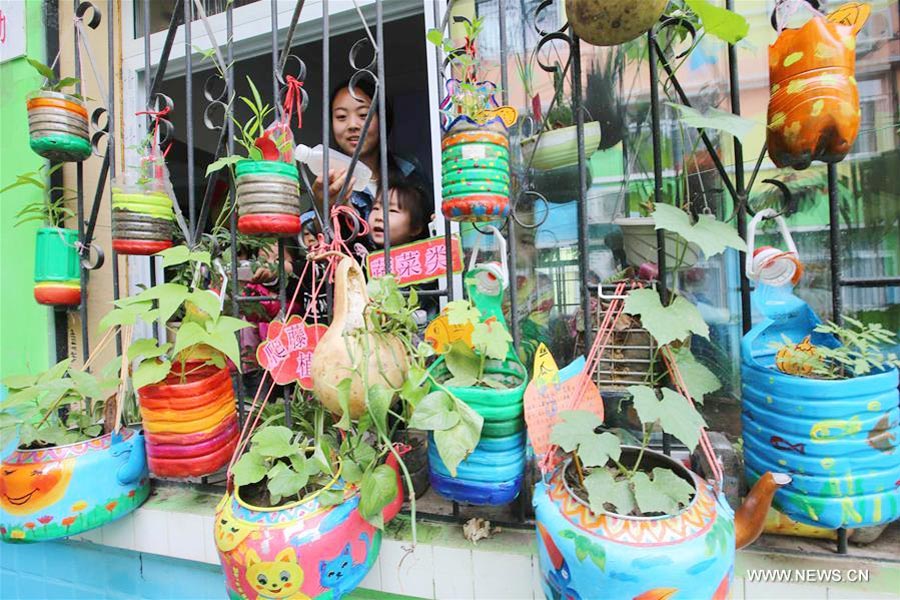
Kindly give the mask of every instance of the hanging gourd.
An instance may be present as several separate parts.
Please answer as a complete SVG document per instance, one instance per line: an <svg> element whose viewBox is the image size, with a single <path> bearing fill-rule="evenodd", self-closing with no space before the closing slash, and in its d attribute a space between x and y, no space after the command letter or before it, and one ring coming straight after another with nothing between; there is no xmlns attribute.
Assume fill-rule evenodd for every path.
<svg viewBox="0 0 900 600"><path fill-rule="evenodd" d="M840 162L849 152L858 134L860 119L859 94L855 74L856 35L866 21L868 10L858 11L850 18L844 7L826 17L804 2L798 4L815 13L801 28L785 28L783 23L778 22L779 36L769 49L770 89L767 124L767 143L769 156L776 166L805 169L815 160L830 163Z"/></svg>
<svg viewBox="0 0 900 600"><path fill-rule="evenodd" d="M566 0L565 5L567 19L575 34L581 39L592 45L611 46L631 41L648 31L659 19L669 0Z"/></svg>

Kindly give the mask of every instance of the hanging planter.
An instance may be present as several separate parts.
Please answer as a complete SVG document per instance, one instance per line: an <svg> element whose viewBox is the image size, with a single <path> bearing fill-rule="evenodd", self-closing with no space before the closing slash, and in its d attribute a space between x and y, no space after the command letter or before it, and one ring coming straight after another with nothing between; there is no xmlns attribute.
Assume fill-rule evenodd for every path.
<svg viewBox="0 0 900 600"><path fill-rule="evenodd" d="M574 32L579 38L592 45L609 46L621 44L635 39L648 31L658 21L666 7L668 0L647 0L627 2L616 0L565 0L566 17Z"/></svg>
<svg viewBox="0 0 900 600"><path fill-rule="evenodd" d="M657 231L653 217L625 217L614 219L613 224L619 226L622 231L625 255L629 266L638 267L646 263L656 263L658 259L658 244ZM695 244L685 242L677 233L666 230L665 235L666 271L689 269L694 266L700 257L700 250Z"/></svg>
<svg viewBox="0 0 900 600"><path fill-rule="evenodd" d="M301 212L298 173L295 164L271 160L242 160L237 163L235 173L237 205L238 211L238 227L241 233L255 235L270 235L287 236L299 234L301 226L300 216Z"/></svg>
<svg viewBox="0 0 900 600"><path fill-rule="evenodd" d="M38 303L47 305L68 306L78 305L81 301L80 272L80 263L77 249L78 231L54 227L42 227L37 231L36 240L34 279L34 297Z"/></svg>
<svg viewBox="0 0 900 600"><path fill-rule="evenodd" d="M79 162L89 157L91 153L91 145L89 140L88 117L84 102L74 96L56 91L40 90L27 95L27 108L31 149L41 156L55 162Z"/></svg>
<svg viewBox="0 0 900 600"><path fill-rule="evenodd" d="M142 419L147 440L147 454L151 472L158 476L179 478L209 475L225 466L235 449L238 437L238 427L234 393L228 369L188 362L183 367L185 376L180 368L175 367L162 382L144 386L138 389Z"/></svg>
<svg viewBox="0 0 900 600"><path fill-rule="evenodd" d="M151 255L173 246L172 236L174 221L173 201L169 194L161 190L154 190L143 185L120 184L114 185L112 192L112 246L119 254L134 255Z"/></svg>
<svg viewBox="0 0 900 600"><path fill-rule="evenodd" d="M777 40L769 48L770 95L767 123L767 143L769 156L777 167L807 168L813 160L829 163L840 162L849 152L857 136L860 122L859 94L855 75L855 60L856 34L866 19L853 25L844 25L832 22L817 12L815 16L798 29L781 29ZM800 2L803 7L813 10L808 4Z"/></svg>
<svg viewBox="0 0 900 600"><path fill-rule="evenodd" d="M577 129L575 125L547 131L540 135L536 134L522 141L523 160L526 165L530 164L531 168L539 170L548 170L570 166L578 163ZM600 145L602 136L599 121L584 123L584 147L586 160L592 155Z"/></svg>
<svg viewBox="0 0 900 600"><path fill-rule="evenodd" d="M459 119L444 135L442 142L442 211L446 218L460 222L502 220L509 212L509 150L508 133L501 119L497 118L482 125Z"/></svg>

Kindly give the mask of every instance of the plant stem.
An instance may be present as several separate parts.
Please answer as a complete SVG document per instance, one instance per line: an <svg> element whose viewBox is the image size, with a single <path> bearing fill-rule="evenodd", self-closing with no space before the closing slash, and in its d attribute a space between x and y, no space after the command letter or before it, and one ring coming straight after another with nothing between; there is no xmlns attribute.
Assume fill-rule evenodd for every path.
<svg viewBox="0 0 900 600"><path fill-rule="evenodd" d="M642 445L637 458L633 467L626 476L630 479L639 469L645 450L649 444L650 437L652 430L642 423L643 438Z"/></svg>
<svg viewBox="0 0 900 600"><path fill-rule="evenodd" d="M578 477L579 483L582 487L584 484L584 476L583 471L580 460L578 456L577 452L573 452L573 461L576 468L576 472Z"/></svg>

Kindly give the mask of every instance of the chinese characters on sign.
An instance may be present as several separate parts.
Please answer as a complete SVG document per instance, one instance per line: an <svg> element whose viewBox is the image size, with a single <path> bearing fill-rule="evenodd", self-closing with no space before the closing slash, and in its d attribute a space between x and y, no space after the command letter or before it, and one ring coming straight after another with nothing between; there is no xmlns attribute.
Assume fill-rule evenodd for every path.
<svg viewBox="0 0 900 600"><path fill-rule="evenodd" d="M269 324L266 340L259 345L256 355L259 364L269 372L276 384L283 385L296 381L305 389L312 389L312 381L310 373L311 358L317 343L328 328L323 325L307 325L298 315L292 315L286 323L273 321Z"/></svg>
<svg viewBox="0 0 900 600"><path fill-rule="evenodd" d="M26 55L26 38L25 15L26 3L22 0L0 0L0 63Z"/></svg>
<svg viewBox="0 0 900 600"><path fill-rule="evenodd" d="M421 283L436 279L446 274L447 261L445 239L441 237L435 237L413 243L391 248L391 270L395 277L398 285L403 286ZM385 255L384 250L367 255L366 266L371 279L385 275ZM459 238L451 237L451 245L453 257L452 264L452 272L457 273L462 272L461 250Z"/></svg>

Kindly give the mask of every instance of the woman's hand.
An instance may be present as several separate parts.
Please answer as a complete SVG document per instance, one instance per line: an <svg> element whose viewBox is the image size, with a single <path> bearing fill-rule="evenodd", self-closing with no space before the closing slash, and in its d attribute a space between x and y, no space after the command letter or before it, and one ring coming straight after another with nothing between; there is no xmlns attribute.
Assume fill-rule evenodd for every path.
<svg viewBox="0 0 900 600"><path fill-rule="evenodd" d="M347 170L329 170L329 182L328 186L329 192L329 200L332 205L341 204L347 202L351 196L356 179L352 178L347 186L347 190L343 198L338 201L334 201L340 193L347 175ZM324 194L323 190L324 184L323 176L318 176L312 185L312 192L318 204L322 205L324 201Z"/></svg>
<svg viewBox="0 0 900 600"><path fill-rule="evenodd" d="M277 268L278 262L278 252L276 243L265 248L259 249L258 258L265 265L258 268L254 273L250 281L253 283L266 284L270 285L275 283L278 278ZM293 274L293 264L291 260L285 260L284 270L287 275Z"/></svg>

